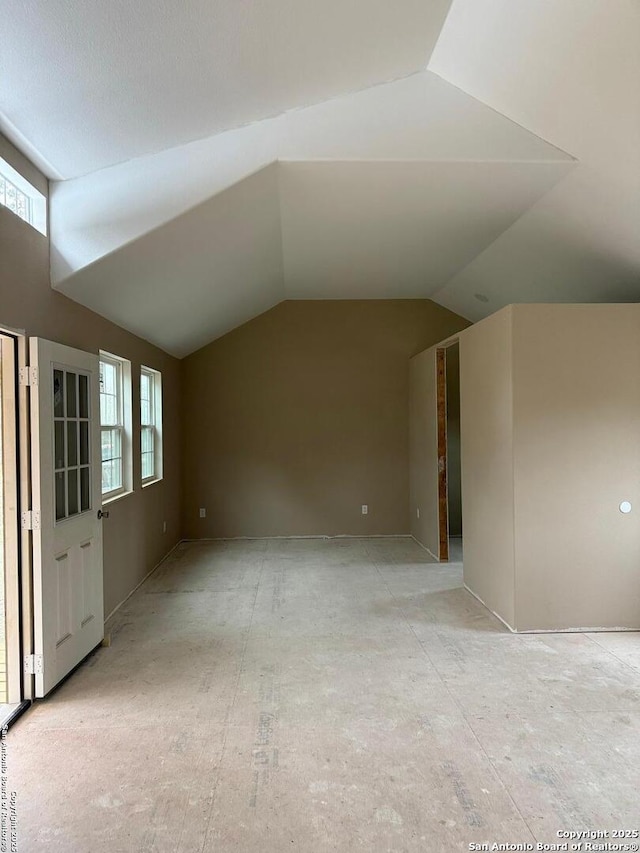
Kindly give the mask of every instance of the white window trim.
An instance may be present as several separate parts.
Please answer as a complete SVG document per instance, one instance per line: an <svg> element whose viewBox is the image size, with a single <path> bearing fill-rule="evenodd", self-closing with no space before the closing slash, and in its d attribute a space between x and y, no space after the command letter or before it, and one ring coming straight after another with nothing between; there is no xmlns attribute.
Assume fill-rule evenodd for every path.
<svg viewBox="0 0 640 853"><path fill-rule="evenodd" d="M100 361L113 364L117 369L121 410L119 414L120 424L116 427L109 425L104 426L100 425L100 430L107 429L119 428L121 432L122 464L122 487L101 494L103 505L125 497L133 492L132 457L132 407L131 362L119 356L100 350L99 355Z"/></svg>
<svg viewBox="0 0 640 853"><path fill-rule="evenodd" d="M160 372L152 368L142 365L139 375L147 375L151 379L152 393L153 424L145 425L140 423L140 459L142 464L142 431L144 426L152 426L154 430L154 472L150 477L140 479L143 488L163 480L163 454L162 431L163 418L162 413L162 377Z"/></svg>
<svg viewBox="0 0 640 853"><path fill-rule="evenodd" d="M22 217L18 217L45 236L47 233L47 198L30 183L5 160L0 157L0 174L28 198L30 205L30 214L28 219L22 219Z"/></svg>

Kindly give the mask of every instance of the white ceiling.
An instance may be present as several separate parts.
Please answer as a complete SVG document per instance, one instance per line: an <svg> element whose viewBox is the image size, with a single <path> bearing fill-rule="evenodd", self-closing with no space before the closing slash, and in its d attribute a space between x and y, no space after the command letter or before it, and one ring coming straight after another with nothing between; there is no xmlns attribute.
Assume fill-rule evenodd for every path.
<svg viewBox="0 0 640 853"><path fill-rule="evenodd" d="M65 283L64 293L133 332L177 356L183 356L284 300L280 221L277 184L277 165L273 164L93 264Z"/></svg>
<svg viewBox="0 0 640 853"><path fill-rule="evenodd" d="M72 0L2 0L1 128L16 141L27 141L50 177L70 178L310 104L424 69L452 0L194 0L111 0L104 2Z"/></svg>
<svg viewBox="0 0 640 853"><path fill-rule="evenodd" d="M429 65L435 72L551 143L570 152L579 162L569 177L538 202L465 269L433 296L438 302L475 320L512 302L640 301L640 4L635 0L562 0L561 4L540 0L472 0L456 0ZM472 298L478 290L490 298L484 306Z"/></svg>
<svg viewBox="0 0 640 853"><path fill-rule="evenodd" d="M375 298L428 296L473 320L514 301L638 301L640 292L640 8L635 0L485 0L313 3L306 0L160 2L89 4L74 0L3 1L3 52L0 58L0 127L50 174L74 178L51 185L52 281L59 290L177 355L184 355L285 298Z"/></svg>
<svg viewBox="0 0 640 853"><path fill-rule="evenodd" d="M287 297L297 299L313 298L321 291L326 298L424 298L433 294L491 243L564 176L574 165L565 161L520 163L488 162L333 162L280 163L279 177L285 281Z"/></svg>

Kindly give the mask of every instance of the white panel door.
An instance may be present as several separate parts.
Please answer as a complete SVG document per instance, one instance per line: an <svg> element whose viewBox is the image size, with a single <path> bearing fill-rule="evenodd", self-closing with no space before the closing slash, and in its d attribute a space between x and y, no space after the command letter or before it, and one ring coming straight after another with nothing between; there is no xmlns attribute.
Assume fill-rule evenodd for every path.
<svg viewBox="0 0 640 853"><path fill-rule="evenodd" d="M33 337L30 341L30 364L37 369L31 395L31 431L34 529L33 534L34 618L36 697L43 697L90 652L101 642L104 634L101 499L101 460L99 414L99 356Z"/></svg>

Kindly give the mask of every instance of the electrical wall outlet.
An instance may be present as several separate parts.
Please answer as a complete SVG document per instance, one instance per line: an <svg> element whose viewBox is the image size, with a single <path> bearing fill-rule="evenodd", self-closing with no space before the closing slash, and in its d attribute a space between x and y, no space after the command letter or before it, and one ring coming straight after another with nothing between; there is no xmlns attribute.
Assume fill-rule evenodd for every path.
<svg viewBox="0 0 640 853"><path fill-rule="evenodd" d="M199 517L201 518L205 518L206 516L206 508L200 508L199 511Z"/></svg>
<svg viewBox="0 0 640 853"><path fill-rule="evenodd" d="M420 517L420 511L419 507L417 508L416 509L416 514L418 520Z"/></svg>
<svg viewBox="0 0 640 853"><path fill-rule="evenodd" d="M369 505L363 504L361 509L362 513L362 515L367 515L368 513L368 506Z"/></svg>

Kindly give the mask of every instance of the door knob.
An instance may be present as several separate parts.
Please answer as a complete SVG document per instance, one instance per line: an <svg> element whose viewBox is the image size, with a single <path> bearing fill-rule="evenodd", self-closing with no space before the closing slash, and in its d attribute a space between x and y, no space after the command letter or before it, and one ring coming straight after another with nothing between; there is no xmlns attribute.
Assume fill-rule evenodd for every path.
<svg viewBox="0 0 640 853"><path fill-rule="evenodd" d="M109 518L109 511L104 511L100 508L97 513L97 517L99 521L103 518Z"/></svg>

